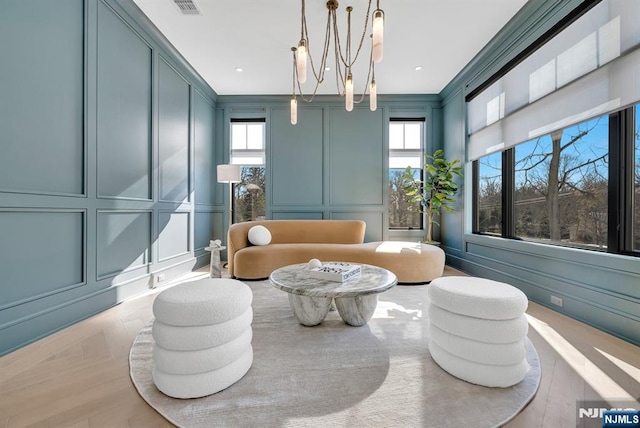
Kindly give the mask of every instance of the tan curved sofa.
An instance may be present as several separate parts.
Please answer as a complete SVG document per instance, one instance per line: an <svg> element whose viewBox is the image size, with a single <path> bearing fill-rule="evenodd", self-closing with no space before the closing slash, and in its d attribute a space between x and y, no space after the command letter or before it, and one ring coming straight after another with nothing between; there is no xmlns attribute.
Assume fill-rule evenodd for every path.
<svg viewBox="0 0 640 428"><path fill-rule="evenodd" d="M363 243L366 225L362 220L267 220L233 224L229 229L227 245L229 275L239 279L265 279L276 269L288 265L307 262L314 257L322 261L339 261L369 264L382 267L394 273L400 283L426 283L443 275L445 259L444 251L437 246L408 242L387 241ZM248 242L248 232L254 225L263 225L270 231L272 238L270 244L265 246L254 246Z"/></svg>

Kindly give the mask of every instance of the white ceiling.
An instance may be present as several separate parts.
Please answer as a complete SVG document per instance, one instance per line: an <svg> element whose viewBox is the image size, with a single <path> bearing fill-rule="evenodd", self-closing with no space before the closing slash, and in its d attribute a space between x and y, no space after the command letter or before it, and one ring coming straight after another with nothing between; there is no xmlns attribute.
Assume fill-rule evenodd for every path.
<svg viewBox="0 0 640 428"><path fill-rule="evenodd" d="M219 95L245 95L290 94L292 89L292 60L291 47L297 45L300 37L300 0L195 0L203 15L198 16L182 15L172 0L133 0L141 9ZM512 17L527 0L380 0L380 8L385 11L384 61L376 66L376 81L379 94L424 94L439 93L453 78ZM327 15L326 0L307 0L306 5L311 54L319 61L323 42ZM352 22L353 44L355 49L362 33L368 0L343 0L338 10L338 21L341 38L346 40L346 5L353 5ZM353 70L355 93L361 93L366 79L366 60L370 47L366 39L364 55L358 61L365 69L357 67ZM337 93L333 70L317 92L326 94ZM307 93L313 91L310 77L302 89ZM422 71L413 70L417 66L422 66ZM334 67L331 54L329 65ZM242 72L235 71L236 67L242 67Z"/></svg>

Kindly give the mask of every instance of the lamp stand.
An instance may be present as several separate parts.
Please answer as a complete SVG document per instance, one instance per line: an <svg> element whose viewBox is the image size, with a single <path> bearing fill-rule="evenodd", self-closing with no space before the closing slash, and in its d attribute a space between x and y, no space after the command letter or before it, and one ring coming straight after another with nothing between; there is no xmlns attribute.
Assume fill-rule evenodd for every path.
<svg viewBox="0 0 640 428"><path fill-rule="evenodd" d="M233 183L229 181L229 218L228 227L230 227L233 223Z"/></svg>

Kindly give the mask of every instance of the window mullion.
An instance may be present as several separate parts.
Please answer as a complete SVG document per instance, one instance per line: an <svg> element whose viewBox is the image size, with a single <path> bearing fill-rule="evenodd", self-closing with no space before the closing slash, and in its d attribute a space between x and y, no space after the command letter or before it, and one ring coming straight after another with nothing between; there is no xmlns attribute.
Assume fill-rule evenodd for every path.
<svg viewBox="0 0 640 428"><path fill-rule="evenodd" d="M503 152L502 157L502 193L503 197L502 210L502 236L506 238L513 238L516 236L515 229L515 205L514 201L515 185L515 150L512 148Z"/></svg>

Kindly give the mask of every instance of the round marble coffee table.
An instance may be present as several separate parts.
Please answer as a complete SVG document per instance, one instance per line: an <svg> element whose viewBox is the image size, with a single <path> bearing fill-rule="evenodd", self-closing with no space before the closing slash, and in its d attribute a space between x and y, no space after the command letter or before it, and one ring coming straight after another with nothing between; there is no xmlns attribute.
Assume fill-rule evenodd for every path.
<svg viewBox="0 0 640 428"><path fill-rule="evenodd" d="M362 326L370 320L377 306L378 294L392 287L397 284L397 278L392 272L379 267L363 264L358 264L363 268L360 277L343 282L337 282L309 277L309 266L305 263L282 267L274 271L269 278L271 284L276 288L289 293L289 301L295 316L301 325L312 326L320 324L326 316L334 299L339 314L346 323L353 326Z"/></svg>

